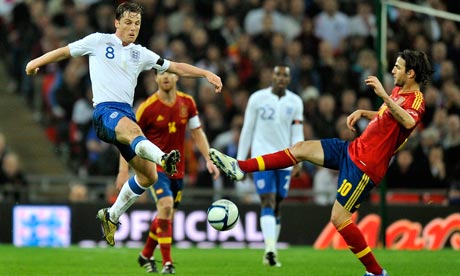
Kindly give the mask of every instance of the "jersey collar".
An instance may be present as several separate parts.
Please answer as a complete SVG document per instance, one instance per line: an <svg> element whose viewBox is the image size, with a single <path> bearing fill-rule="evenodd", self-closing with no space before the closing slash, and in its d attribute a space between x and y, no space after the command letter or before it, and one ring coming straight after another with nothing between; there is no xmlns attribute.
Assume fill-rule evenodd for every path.
<svg viewBox="0 0 460 276"><path fill-rule="evenodd" d="M117 41L118 44L125 48L129 48L133 46L135 44L131 43L125 46L123 46L123 43L121 39L114 33L111 34L113 38Z"/></svg>

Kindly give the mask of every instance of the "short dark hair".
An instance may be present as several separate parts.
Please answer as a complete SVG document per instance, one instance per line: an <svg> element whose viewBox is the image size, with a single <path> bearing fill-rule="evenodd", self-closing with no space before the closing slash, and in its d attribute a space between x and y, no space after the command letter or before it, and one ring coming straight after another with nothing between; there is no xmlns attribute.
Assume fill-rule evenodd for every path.
<svg viewBox="0 0 460 276"><path fill-rule="evenodd" d="M427 55L423 51L409 50L407 49L398 53L398 56L405 60L406 66L406 73L410 70L414 70L415 74L415 81L420 84L427 85L431 80L431 76L433 73L432 67Z"/></svg>
<svg viewBox="0 0 460 276"><path fill-rule="evenodd" d="M125 12L129 12L138 13L142 15L144 10L142 6L138 3L131 2L127 1L122 3L117 7L115 16L117 20L120 20L123 15Z"/></svg>

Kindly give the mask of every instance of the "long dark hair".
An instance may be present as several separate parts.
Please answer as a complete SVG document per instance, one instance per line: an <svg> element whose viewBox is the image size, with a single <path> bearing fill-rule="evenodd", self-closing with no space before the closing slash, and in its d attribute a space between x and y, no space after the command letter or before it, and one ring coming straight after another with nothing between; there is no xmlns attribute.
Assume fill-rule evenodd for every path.
<svg viewBox="0 0 460 276"><path fill-rule="evenodd" d="M415 73L415 81L420 84L427 85L431 80L431 76L433 73L432 67L427 55L423 51L409 50L405 50L398 53L398 56L405 60L406 66L406 72L412 69Z"/></svg>

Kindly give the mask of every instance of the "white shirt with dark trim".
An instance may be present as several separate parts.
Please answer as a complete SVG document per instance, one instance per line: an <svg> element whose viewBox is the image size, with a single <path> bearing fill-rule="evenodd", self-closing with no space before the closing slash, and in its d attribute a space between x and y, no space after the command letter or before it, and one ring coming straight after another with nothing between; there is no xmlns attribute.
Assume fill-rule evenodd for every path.
<svg viewBox="0 0 460 276"><path fill-rule="evenodd" d="M296 143L304 140L303 127L303 103L300 97L291 91L287 90L285 95L280 97L272 93L272 86L255 92L250 96L245 113L243 126L240 137L238 149L237 159L243 160L248 158L249 153L253 157L278 151L287 148Z"/></svg>
<svg viewBox="0 0 460 276"><path fill-rule="evenodd" d="M122 46L122 41L115 34L93 33L83 38L68 45L72 57L89 55L89 68L92 85L94 106L103 102L119 102L133 104L135 88L137 84L138 77L141 72L147 70L154 68L160 72L166 71L170 65L170 61L163 59L158 55L145 47L132 43L126 46Z"/></svg>

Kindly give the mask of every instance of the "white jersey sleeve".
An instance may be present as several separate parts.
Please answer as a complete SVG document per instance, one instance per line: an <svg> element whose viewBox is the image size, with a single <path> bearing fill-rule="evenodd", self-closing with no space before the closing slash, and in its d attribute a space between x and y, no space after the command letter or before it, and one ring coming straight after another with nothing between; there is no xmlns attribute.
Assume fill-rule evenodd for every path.
<svg viewBox="0 0 460 276"><path fill-rule="evenodd" d="M76 57L76 56L93 55L95 49L97 44L103 35L100 33L93 33L77 41L73 42L68 45L69 47L71 56Z"/></svg>
<svg viewBox="0 0 460 276"><path fill-rule="evenodd" d="M143 71L147 70L151 70L152 68L156 69L159 73L163 73L164 72L168 69L170 65L170 61L162 58L157 54L151 51L144 47L142 47L143 53L142 57L145 61L141 63L144 64Z"/></svg>
<svg viewBox="0 0 460 276"><path fill-rule="evenodd" d="M256 97L253 97L254 94L250 96L245 112L243 126L240 135L238 148L237 155L237 160L244 160L248 158L249 153L252 142L255 123L256 123L257 117Z"/></svg>

